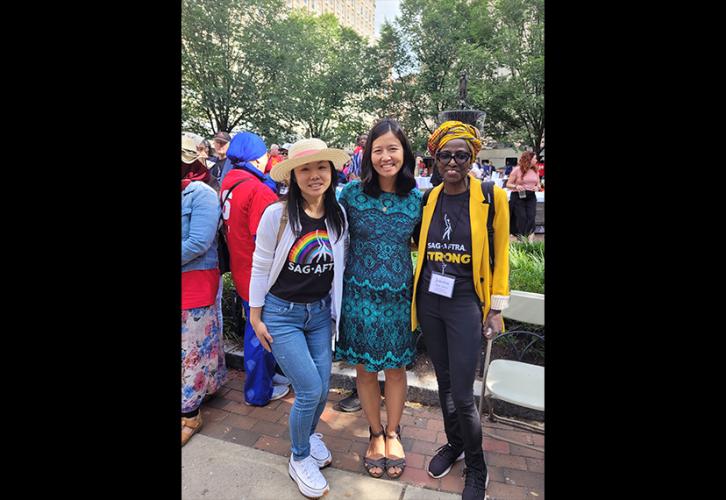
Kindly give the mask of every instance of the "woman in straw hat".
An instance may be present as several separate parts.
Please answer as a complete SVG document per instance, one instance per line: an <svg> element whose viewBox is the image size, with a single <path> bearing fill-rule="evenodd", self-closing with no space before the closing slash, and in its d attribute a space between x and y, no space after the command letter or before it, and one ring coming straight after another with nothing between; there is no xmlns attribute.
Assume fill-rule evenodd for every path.
<svg viewBox="0 0 726 500"><path fill-rule="evenodd" d="M415 338L409 327L413 278L410 251L411 236L420 219L421 194L417 188L413 174L415 158L408 140L395 120L385 118L373 126L369 133L362 158L361 180L351 181L341 192L339 200L348 213L350 224L350 243L348 264L345 271L343 305L340 340L336 349L336 357L356 366L357 373L356 382L358 395L369 424L369 446L364 459L364 466L370 475L379 478L386 472L393 479L400 477L405 467L405 454L400 439L400 422L406 397L406 366L415 359ZM380 388L377 375L382 369L385 373L385 405L387 417L387 429L382 428L380 410Z"/></svg>
<svg viewBox="0 0 726 500"><path fill-rule="evenodd" d="M458 121L446 121L432 134L428 142L428 149L434 159L443 183L430 191L423 208L414 285L416 291L411 311L411 328L420 323L428 353L434 365L447 440L428 464L428 474L437 479L447 474L455 462L464 458L466 465L466 478L462 498L466 500L484 499L488 477L483 455L481 423L473 395L475 372L482 345L482 333L489 339L503 329L501 310L507 307L509 298L508 273L509 218L506 192L494 185L492 192L482 188L481 182L470 174L472 162L481 148L478 129ZM488 247L487 218L491 205L495 208L493 220L493 248ZM489 256L494 255L493 267Z"/></svg>
<svg viewBox="0 0 726 500"><path fill-rule="evenodd" d="M287 160L275 164L270 173L272 180L289 184L288 193L282 200L269 206L265 211L258 226L250 286L250 321L261 345L273 354L292 384L296 395L289 417L291 452L288 470L301 492L308 497L319 497L329 491L329 485L319 469L332 463L332 455L315 429L326 404L332 362L331 347L331 317L335 322L336 331L340 320L347 225L345 212L336 200L337 173L350 158L344 151L330 148L320 139L303 139L290 146Z"/></svg>
<svg viewBox="0 0 726 500"><path fill-rule="evenodd" d="M182 367L181 400L182 424L181 435L182 447L202 427L202 420L199 408L205 397L217 391L225 383L226 371L221 329L218 318L216 298L220 279L218 263L216 234L220 213L220 208L216 193L208 184L211 176L197 148L202 142L202 138L193 133L182 133L182 171L181 200L182 234L182 291L181 334Z"/></svg>

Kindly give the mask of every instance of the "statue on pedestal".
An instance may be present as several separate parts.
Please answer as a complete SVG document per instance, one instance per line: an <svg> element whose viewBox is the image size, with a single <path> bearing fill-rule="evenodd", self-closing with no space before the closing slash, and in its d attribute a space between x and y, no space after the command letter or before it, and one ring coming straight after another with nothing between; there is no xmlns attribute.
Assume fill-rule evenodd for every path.
<svg viewBox="0 0 726 500"><path fill-rule="evenodd" d="M459 105L462 109L466 107L467 85L467 78L466 71L462 70L459 75Z"/></svg>

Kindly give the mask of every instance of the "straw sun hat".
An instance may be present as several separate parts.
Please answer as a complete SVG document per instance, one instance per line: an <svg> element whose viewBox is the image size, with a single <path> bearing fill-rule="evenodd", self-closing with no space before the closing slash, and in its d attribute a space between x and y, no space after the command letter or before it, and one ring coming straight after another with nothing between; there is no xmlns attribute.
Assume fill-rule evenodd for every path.
<svg viewBox="0 0 726 500"><path fill-rule="evenodd" d="M182 161L186 164L192 164L199 158L199 154L197 148L203 141L202 137L196 134L189 132L182 132L182 140L181 144L182 154Z"/></svg>
<svg viewBox="0 0 726 500"><path fill-rule="evenodd" d="M290 173L293 169L307 163L322 161L331 161L336 170L342 170L343 166L351 159L349 155L342 150L338 149L328 148L325 142L316 138L299 140L291 146L288 151L288 159L274 165L270 173L270 177L275 181L280 182L284 180L289 179Z"/></svg>

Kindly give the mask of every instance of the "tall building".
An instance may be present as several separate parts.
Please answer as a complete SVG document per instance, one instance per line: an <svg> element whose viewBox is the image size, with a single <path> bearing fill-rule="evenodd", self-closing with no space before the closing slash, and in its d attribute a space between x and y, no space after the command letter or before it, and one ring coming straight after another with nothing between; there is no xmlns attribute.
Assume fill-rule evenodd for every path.
<svg viewBox="0 0 726 500"><path fill-rule="evenodd" d="M375 11L376 9L375 0L287 0L287 6L291 9L304 9L311 13L320 14L331 13L337 17L341 25L350 27L363 37L372 40L374 33Z"/></svg>

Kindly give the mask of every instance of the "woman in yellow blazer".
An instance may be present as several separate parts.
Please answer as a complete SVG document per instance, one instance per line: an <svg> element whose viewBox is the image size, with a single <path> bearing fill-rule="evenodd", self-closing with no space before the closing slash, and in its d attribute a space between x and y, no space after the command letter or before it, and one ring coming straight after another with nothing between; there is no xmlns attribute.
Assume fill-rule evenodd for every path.
<svg viewBox="0 0 726 500"><path fill-rule="evenodd" d="M423 210L418 246L418 257L414 280L414 295L412 305L412 331L420 323L429 356L434 364L448 443L440 448L428 467L428 474L437 479L446 475L457 460L466 459L466 479L462 497L466 500L484 499L488 476L483 454L481 424L473 393L476 368L482 345L482 334L489 339L503 330L501 311L509 305L509 217L507 195L501 188L494 186L492 200L485 200L480 181L468 173L481 147L478 129L458 121L446 121L429 138L428 147L444 182L431 190ZM493 224L494 265L491 269L487 229L487 216L492 202L495 209Z"/></svg>

